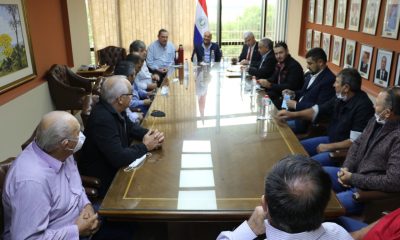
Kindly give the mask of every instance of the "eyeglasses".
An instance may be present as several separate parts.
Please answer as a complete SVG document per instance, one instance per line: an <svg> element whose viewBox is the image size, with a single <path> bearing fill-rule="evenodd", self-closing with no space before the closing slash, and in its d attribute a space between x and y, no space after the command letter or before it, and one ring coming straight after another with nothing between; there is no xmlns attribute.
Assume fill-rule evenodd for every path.
<svg viewBox="0 0 400 240"><path fill-rule="evenodd" d="M133 96L133 94L132 93L129 93L125 94L121 94L121 96Z"/></svg>

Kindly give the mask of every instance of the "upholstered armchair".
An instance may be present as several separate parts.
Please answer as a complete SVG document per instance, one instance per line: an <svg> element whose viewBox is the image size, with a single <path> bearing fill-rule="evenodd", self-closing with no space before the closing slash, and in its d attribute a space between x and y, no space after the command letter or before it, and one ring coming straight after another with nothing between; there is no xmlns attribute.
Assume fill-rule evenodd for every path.
<svg viewBox="0 0 400 240"><path fill-rule="evenodd" d="M55 105L56 110L80 110L82 107L82 100L83 96L91 93L93 83L97 80L82 77L76 74L70 70L67 66L63 65L55 64L50 69L47 74L46 78L47 78L51 97Z"/></svg>
<svg viewBox="0 0 400 240"><path fill-rule="evenodd" d="M125 48L118 47L112 46L108 46L108 47L101 49L97 51L98 61L100 65L109 65L113 69L118 62L125 59L127 54Z"/></svg>
<svg viewBox="0 0 400 240"><path fill-rule="evenodd" d="M15 157L12 157L0 162L0 199L2 199L2 194L5 181L6 175ZM4 229L4 217L2 201L0 201L0 232L3 233Z"/></svg>

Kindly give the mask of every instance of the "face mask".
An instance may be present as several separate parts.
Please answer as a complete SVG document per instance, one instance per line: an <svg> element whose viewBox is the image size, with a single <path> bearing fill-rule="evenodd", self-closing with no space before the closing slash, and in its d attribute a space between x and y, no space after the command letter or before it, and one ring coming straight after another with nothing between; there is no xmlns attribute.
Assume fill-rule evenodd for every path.
<svg viewBox="0 0 400 240"><path fill-rule="evenodd" d="M381 115L383 114L385 110L380 113L379 114L375 113L375 118L377 123L381 124L385 124L386 123L386 119L381 119Z"/></svg>
<svg viewBox="0 0 400 240"><path fill-rule="evenodd" d="M73 141L77 141L77 143L74 149L68 149L67 147L67 150L72 150L73 152L74 153L75 153L80 150L83 145L84 142L86 138L82 132L80 130L78 140L70 140Z"/></svg>

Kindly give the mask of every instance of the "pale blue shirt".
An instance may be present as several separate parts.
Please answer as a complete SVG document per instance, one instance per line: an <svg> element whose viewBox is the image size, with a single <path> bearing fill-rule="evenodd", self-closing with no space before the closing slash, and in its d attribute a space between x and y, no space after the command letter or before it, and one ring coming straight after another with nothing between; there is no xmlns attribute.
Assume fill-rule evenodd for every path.
<svg viewBox="0 0 400 240"><path fill-rule="evenodd" d="M204 50L204 56L203 61L207 63L210 63L211 61L211 52L210 50L212 45L210 42L210 46L209 44L208 49L204 44L203 42L202 45L202 46Z"/></svg>
<svg viewBox="0 0 400 240"><path fill-rule="evenodd" d="M19 155L10 168L7 175L3 192L4 220L4 234L3 236L5 240L12 239L79 239L79 234L78 227L75 223L84 206L90 203L82 186L81 179L74 159L71 155L63 162L57 160L40 149L34 141Z"/></svg>
<svg viewBox="0 0 400 240"><path fill-rule="evenodd" d="M166 46L165 47L160 44L158 40L152 43L148 48L148 52L146 62L147 60L147 66L151 69L156 70L154 69L167 68L174 64L175 58L175 49L174 45L170 42L167 42Z"/></svg>
<svg viewBox="0 0 400 240"><path fill-rule="evenodd" d="M140 89L147 90L148 85L152 83L152 74L149 72L148 67L146 61L144 61L144 62L141 69L137 74L135 78L135 82Z"/></svg>
<svg viewBox="0 0 400 240"><path fill-rule="evenodd" d="M267 240L340 240L353 240L350 234L344 229L340 226L334 223L327 222L322 224L319 228L313 231L297 233L293 234L285 232L275 228L269 224L268 220L265 220L266 234ZM249 240L253 239L257 237L251 229L246 221L233 231L224 231L218 236L217 240Z"/></svg>

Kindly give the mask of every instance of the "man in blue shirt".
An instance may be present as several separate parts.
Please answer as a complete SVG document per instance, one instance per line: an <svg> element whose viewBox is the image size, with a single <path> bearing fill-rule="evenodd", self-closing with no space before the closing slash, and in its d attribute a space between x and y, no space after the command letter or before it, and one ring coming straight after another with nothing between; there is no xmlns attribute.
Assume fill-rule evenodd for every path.
<svg viewBox="0 0 400 240"><path fill-rule="evenodd" d="M195 46L193 51L191 60L193 61L194 55L196 54L198 63L199 62L203 62L210 63L213 57L215 62L220 62L222 55L219 47L217 43L215 43L211 42L212 38L212 34L208 31L207 30L204 34L203 39L203 43ZM214 57L213 55L212 57L212 52L214 52Z"/></svg>
<svg viewBox="0 0 400 240"><path fill-rule="evenodd" d="M169 34L167 30L161 29L158 34L158 40L154 41L149 47L146 61L148 67L152 73L158 74L163 78L166 74L170 66L174 64L175 56L175 48L172 43L168 41L168 36Z"/></svg>

